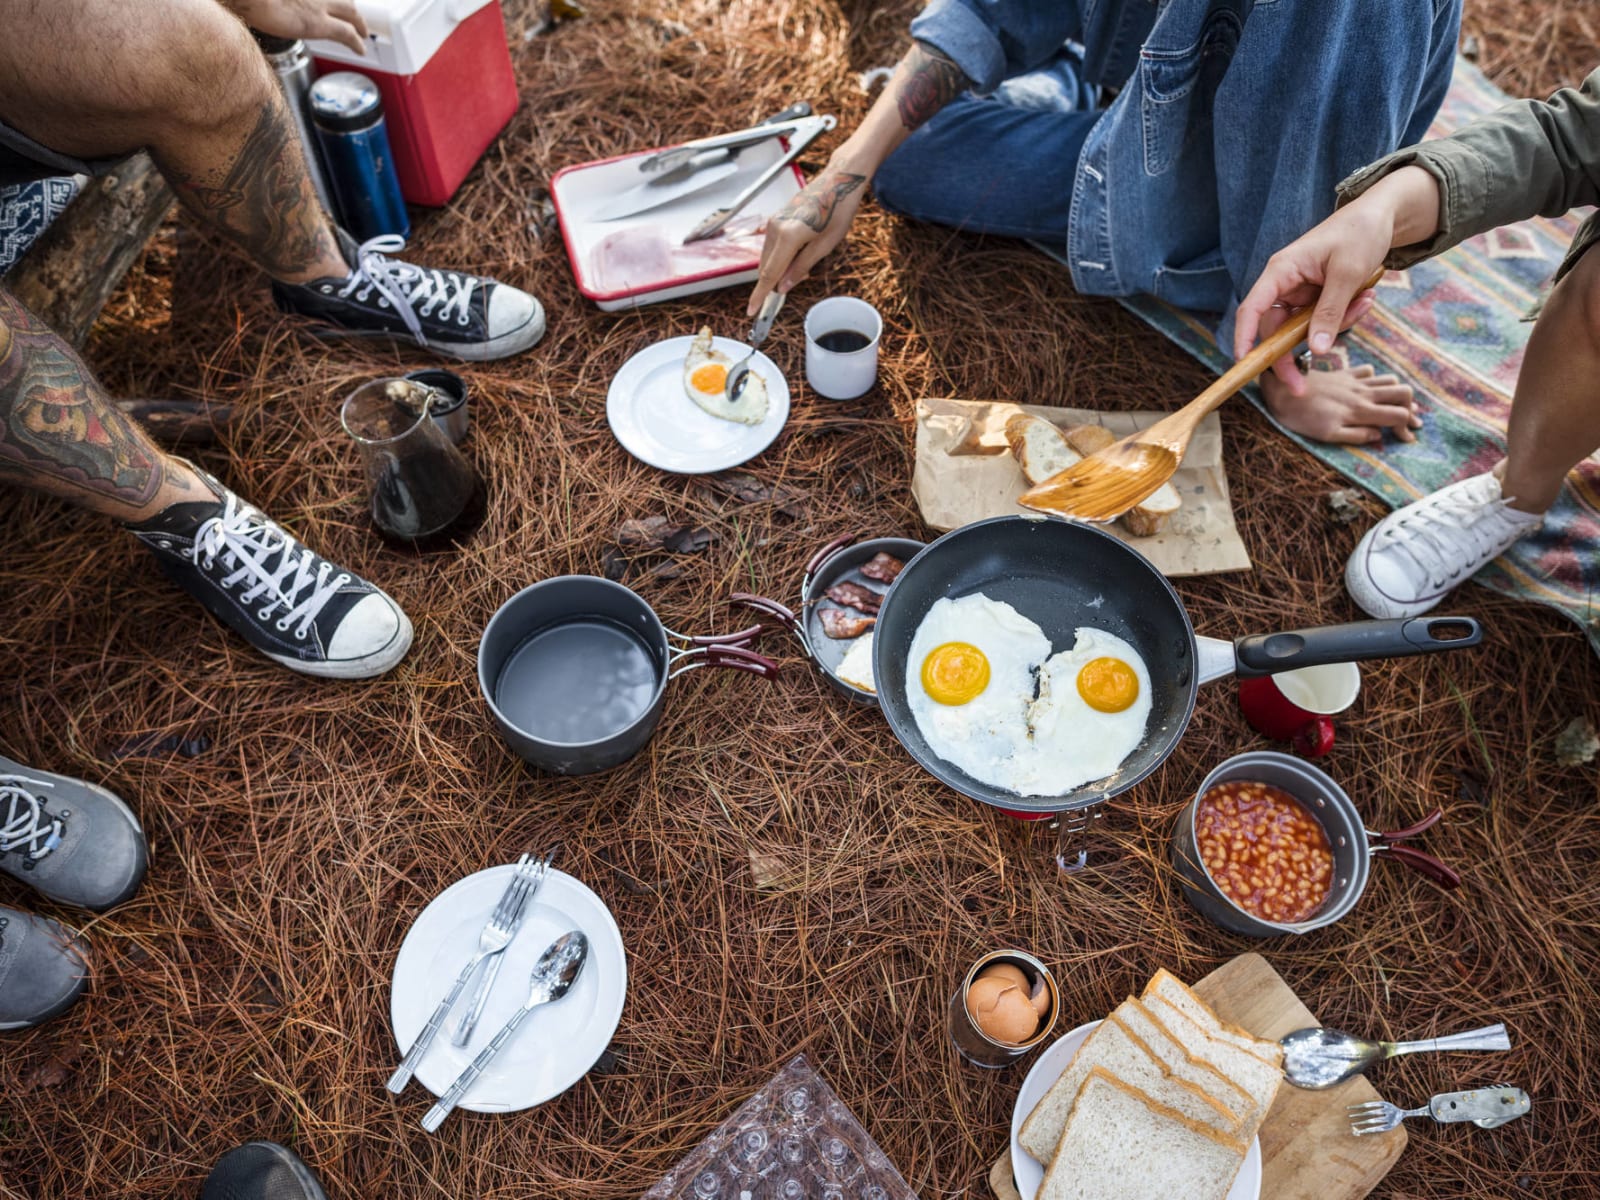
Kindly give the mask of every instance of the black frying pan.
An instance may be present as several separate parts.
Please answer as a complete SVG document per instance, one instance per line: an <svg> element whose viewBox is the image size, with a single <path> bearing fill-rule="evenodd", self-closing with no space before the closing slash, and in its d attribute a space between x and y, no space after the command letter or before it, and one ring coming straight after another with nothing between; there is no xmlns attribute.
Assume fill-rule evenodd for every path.
<svg viewBox="0 0 1600 1200"><path fill-rule="evenodd" d="M1394 657L1477 645L1483 635L1476 621L1456 616L1362 622L1224 641L1196 637L1182 602L1165 577L1135 549L1093 526L1054 519L1006 516L973 523L942 536L911 560L886 595L875 630L874 667L879 703L895 735L922 766L956 791L997 807L1020 812L1062 812L1089 807L1138 784L1160 766L1179 741L1193 713L1198 684L1230 674L1260 675L1323 663ZM1072 646L1078 626L1102 628L1131 643L1143 657L1151 677L1152 708L1144 739L1114 774L1053 796L1024 797L979 781L934 754L918 728L906 696L907 661L915 631L935 601L977 592L1008 604L1039 625L1057 652Z"/></svg>

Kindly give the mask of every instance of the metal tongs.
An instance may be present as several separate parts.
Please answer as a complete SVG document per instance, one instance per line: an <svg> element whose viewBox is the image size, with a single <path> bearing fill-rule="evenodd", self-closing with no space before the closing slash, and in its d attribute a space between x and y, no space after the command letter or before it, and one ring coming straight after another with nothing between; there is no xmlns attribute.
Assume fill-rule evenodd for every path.
<svg viewBox="0 0 1600 1200"><path fill-rule="evenodd" d="M726 206L711 213L684 238L685 244L714 236L773 179L821 134L834 128L837 122L832 115L815 116L808 103L800 102L768 122L740 131L696 140L642 157L637 168L646 175L675 171L706 151L742 149L774 137L787 137L787 151Z"/></svg>

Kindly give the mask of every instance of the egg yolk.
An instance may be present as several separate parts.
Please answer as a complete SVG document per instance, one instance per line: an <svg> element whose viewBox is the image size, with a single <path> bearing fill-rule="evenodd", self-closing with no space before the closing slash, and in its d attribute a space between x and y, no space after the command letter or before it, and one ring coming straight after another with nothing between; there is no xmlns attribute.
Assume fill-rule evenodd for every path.
<svg viewBox="0 0 1600 1200"><path fill-rule="evenodd" d="M929 653L922 664L921 677L923 688L933 700L944 705L955 706L966 704L984 691L990 679L990 665L982 650L968 643L950 642L939 646Z"/></svg>
<svg viewBox="0 0 1600 1200"><path fill-rule="evenodd" d="M697 391L704 393L722 393L725 389L728 368L718 363L704 363L695 368L689 375L690 385Z"/></svg>
<svg viewBox="0 0 1600 1200"><path fill-rule="evenodd" d="M1115 713L1125 711L1137 700L1139 693L1138 676L1130 665L1118 658L1102 657L1090 661L1081 669L1077 678L1077 686L1080 696L1092 708L1103 713Z"/></svg>

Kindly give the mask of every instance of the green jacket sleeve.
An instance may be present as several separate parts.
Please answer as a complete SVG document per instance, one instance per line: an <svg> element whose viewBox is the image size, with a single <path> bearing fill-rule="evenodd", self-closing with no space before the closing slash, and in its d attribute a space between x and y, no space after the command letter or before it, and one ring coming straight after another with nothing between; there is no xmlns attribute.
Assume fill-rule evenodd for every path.
<svg viewBox="0 0 1600 1200"><path fill-rule="evenodd" d="M1384 176L1408 164L1423 167L1436 177L1441 189L1441 229L1430 241L1392 250L1387 265L1399 270L1489 229L1537 216L1556 217L1575 207L1600 203L1600 73L1598 69L1578 88L1561 89L1546 102L1519 100L1468 124L1448 136L1402 149L1350 175L1338 188L1340 205L1358 196ZM1588 223L1563 269L1596 237L1596 223Z"/></svg>

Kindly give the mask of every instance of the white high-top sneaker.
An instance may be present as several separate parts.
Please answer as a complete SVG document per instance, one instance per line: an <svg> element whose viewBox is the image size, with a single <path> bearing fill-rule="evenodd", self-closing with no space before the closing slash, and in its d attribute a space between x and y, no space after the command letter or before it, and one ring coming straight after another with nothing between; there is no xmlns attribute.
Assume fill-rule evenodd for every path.
<svg viewBox="0 0 1600 1200"><path fill-rule="evenodd" d="M1502 497L1500 481L1490 472L1447 486L1389 514L1363 537L1347 564L1346 581L1349 594L1362 609L1377 619L1418 616L1436 607L1449 592L1542 524L1543 516L1513 510Z"/></svg>

